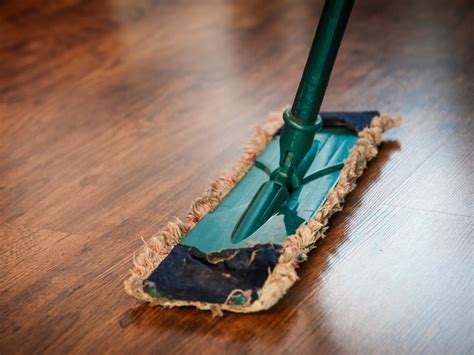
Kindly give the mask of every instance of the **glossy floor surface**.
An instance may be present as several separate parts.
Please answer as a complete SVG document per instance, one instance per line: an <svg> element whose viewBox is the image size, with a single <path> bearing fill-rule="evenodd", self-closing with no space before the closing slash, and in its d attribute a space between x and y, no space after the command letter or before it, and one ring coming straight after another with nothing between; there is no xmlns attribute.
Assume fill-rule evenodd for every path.
<svg viewBox="0 0 474 355"><path fill-rule="evenodd" d="M55 353L151 352L192 353L469 353L473 351L472 193L473 111L473 6L470 0L356 1L322 109L331 110L375 109L404 116L404 126L388 134L380 152L346 202L345 210L333 217L327 236L299 269L300 280L273 310L253 315L227 315L220 319L194 309L159 309L137 304L124 292L122 285L136 250L174 216L184 217L192 200L237 159L254 126L263 121L267 112L292 101L322 6L322 1L206 1L202 2L133 0L99 1L24 1L0 2L0 352L4 354L40 352Z"/></svg>

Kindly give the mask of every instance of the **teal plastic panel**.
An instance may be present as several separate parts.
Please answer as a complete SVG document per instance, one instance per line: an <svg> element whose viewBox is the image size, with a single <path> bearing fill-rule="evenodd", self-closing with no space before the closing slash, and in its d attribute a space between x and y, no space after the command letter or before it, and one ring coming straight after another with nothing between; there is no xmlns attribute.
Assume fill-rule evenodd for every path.
<svg viewBox="0 0 474 355"><path fill-rule="evenodd" d="M249 246L261 243L282 243L288 235L293 234L299 225L312 218L320 207L326 200L328 193L335 185L339 178L340 170L322 176L303 185L292 193L289 202L248 238L238 243L232 243L231 238L232 232L240 217L247 207L262 183L268 180L269 176L264 170L272 171L278 167L279 157L279 135L276 135L258 158L258 162L222 202L215 211L205 216L184 239L181 244L194 247L206 253L215 252L224 249L232 249ZM317 149L316 157L310 166L306 177L324 168L345 161L358 138L356 134L344 128L325 128L316 134L313 149ZM262 165L269 169L263 169L256 165Z"/></svg>

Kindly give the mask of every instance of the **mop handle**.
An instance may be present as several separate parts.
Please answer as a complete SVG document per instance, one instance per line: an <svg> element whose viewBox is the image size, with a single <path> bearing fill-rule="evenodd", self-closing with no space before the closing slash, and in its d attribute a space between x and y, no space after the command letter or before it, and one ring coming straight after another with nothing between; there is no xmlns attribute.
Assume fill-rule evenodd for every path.
<svg viewBox="0 0 474 355"><path fill-rule="evenodd" d="M283 186L290 187L298 187L302 177L294 174L297 167L312 146L316 131L322 128L322 119L318 115L340 44L347 24L354 0L326 0L303 74L291 109L286 110L283 114L284 125L280 140L280 168L272 174L272 179Z"/></svg>
<svg viewBox="0 0 474 355"><path fill-rule="evenodd" d="M319 23L305 67L294 101L291 111L293 117L306 122L311 123L315 122L320 109L330 76L343 35L347 24L354 0L326 0Z"/></svg>
<svg viewBox="0 0 474 355"><path fill-rule="evenodd" d="M347 23L354 0L326 0L318 27L295 99L292 109L286 110L283 114L284 125L280 137L280 166L271 173L270 180L262 184L249 205L240 218L231 235L231 241L236 244L247 238L265 223L281 206L287 202L292 191L300 186L304 178L305 171L299 176L298 168L312 146L316 131L322 128L322 120L318 114L342 37Z"/></svg>

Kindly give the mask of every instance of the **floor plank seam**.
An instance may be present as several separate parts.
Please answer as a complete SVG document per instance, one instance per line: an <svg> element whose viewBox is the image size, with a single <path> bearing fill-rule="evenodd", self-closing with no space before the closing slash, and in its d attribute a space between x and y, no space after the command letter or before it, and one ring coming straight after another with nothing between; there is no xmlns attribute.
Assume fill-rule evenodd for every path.
<svg viewBox="0 0 474 355"><path fill-rule="evenodd" d="M402 206L394 204L384 203L380 203L381 206L398 208L402 209L418 211L423 212L438 214L447 215L465 218L470 218L470 219L474 218L474 216L470 215L459 214L446 212L434 210L424 209L406 206Z"/></svg>

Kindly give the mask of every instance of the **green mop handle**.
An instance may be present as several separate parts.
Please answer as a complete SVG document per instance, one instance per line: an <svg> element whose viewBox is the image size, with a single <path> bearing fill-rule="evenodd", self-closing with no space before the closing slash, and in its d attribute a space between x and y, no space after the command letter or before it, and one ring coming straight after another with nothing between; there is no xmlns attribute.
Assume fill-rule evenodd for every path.
<svg viewBox="0 0 474 355"><path fill-rule="evenodd" d="M341 41L347 24L354 0L328 0L325 4L305 68L294 100L291 112L293 116L300 120L307 121L314 123L319 112L322 102Z"/></svg>
<svg viewBox="0 0 474 355"><path fill-rule="evenodd" d="M318 115L336 57L350 14L354 0L326 0L310 52L291 110L285 111L284 116L285 125L280 140L280 168L272 175L275 181L287 187L298 187L301 177L294 176L294 171L309 150L313 142L315 133L322 125L322 120Z"/></svg>
<svg viewBox="0 0 474 355"><path fill-rule="evenodd" d="M232 242L237 243L247 238L268 220L290 197L291 192L300 186L304 177L303 169L297 169L312 146L316 131L322 127L322 119L318 114L326 89L339 46L347 23L354 0L326 0L318 27L294 102L293 107L284 112L283 117L285 123L280 138L280 165L271 174L270 180L262 184L249 205L238 221L231 236Z"/></svg>

